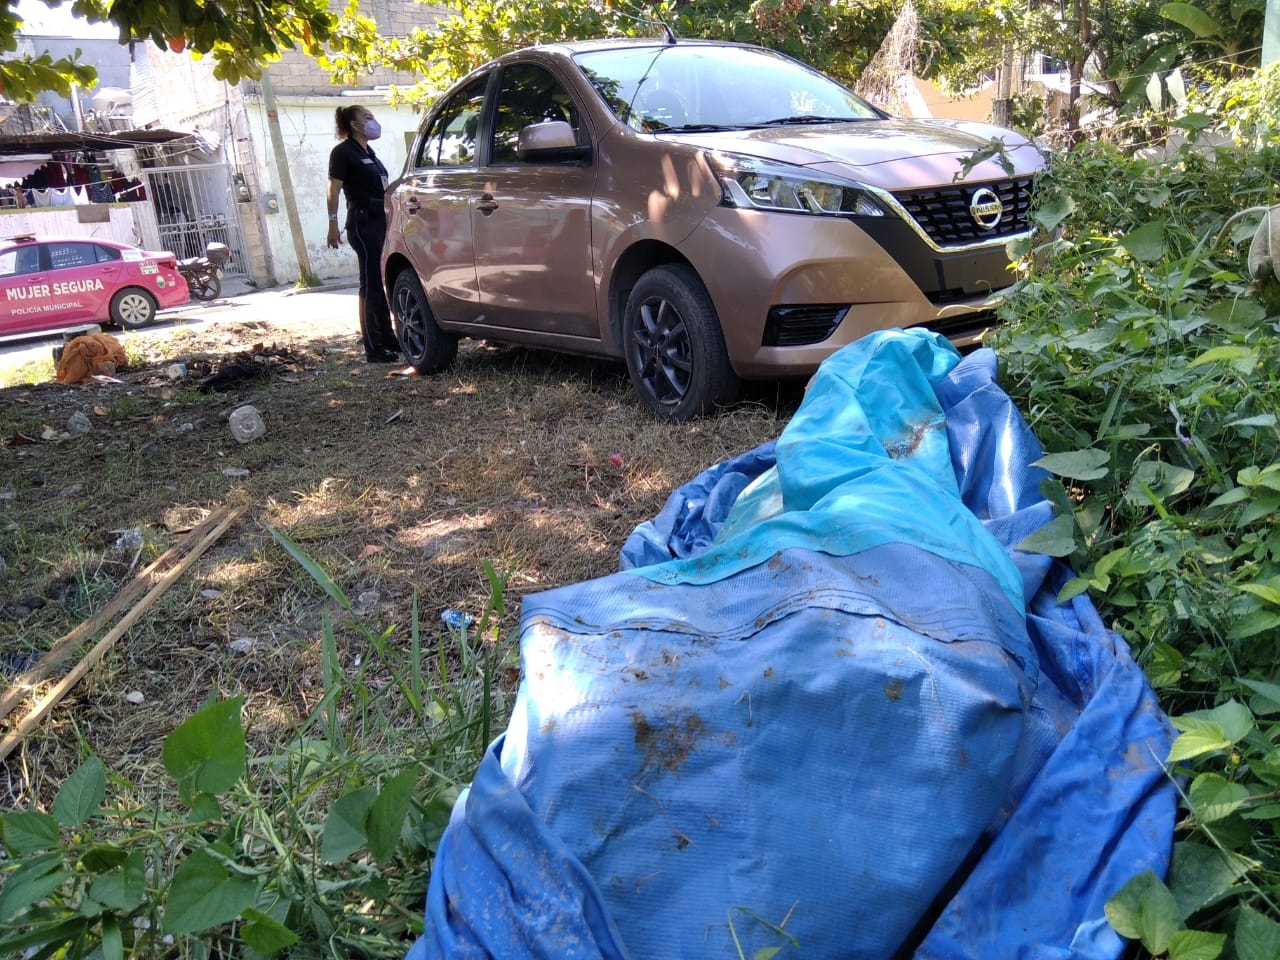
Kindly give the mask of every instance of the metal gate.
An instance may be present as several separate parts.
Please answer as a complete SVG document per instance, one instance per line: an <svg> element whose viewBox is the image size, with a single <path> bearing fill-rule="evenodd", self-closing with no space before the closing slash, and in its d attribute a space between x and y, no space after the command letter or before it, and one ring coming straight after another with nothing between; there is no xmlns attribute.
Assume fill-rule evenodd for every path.
<svg viewBox="0 0 1280 960"><path fill-rule="evenodd" d="M224 268L225 275L247 279L250 275L238 213L235 189L229 163L144 168L147 197L155 211L159 248L172 251L181 259L203 255L208 242L226 243L232 253Z"/></svg>

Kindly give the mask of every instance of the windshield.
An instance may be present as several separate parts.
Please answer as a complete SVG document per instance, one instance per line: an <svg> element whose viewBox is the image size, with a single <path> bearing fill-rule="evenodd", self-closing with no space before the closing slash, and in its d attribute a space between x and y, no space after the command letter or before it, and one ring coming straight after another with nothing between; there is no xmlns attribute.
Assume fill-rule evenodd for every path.
<svg viewBox="0 0 1280 960"><path fill-rule="evenodd" d="M821 121L878 119L883 115L852 92L821 73L782 54L758 48L723 45L678 44L673 46L624 48L577 53L574 59L621 122L637 130L737 128Z"/></svg>

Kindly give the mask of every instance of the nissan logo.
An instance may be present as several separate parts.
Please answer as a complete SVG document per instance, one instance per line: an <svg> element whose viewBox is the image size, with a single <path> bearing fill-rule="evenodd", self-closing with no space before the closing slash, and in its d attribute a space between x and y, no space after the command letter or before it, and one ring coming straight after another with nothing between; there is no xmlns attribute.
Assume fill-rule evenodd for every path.
<svg viewBox="0 0 1280 960"><path fill-rule="evenodd" d="M1003 211L1003 205L998 196L990 189L983 187L973 193L970 201L969 210L976 224L983 230L991 230L999 224Z"/></svg>

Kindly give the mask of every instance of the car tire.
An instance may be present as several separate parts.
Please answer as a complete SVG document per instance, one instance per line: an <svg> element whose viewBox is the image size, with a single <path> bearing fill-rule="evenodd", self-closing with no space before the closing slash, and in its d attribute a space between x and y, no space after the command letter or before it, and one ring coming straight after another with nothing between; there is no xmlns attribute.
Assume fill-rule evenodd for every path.
<svg viewBox="0 0 1280 960"><path fill-rule="evenodd" d="M730 363L716 310L704 285L690 266L670 263L650 270L637 281L628 300L623 322L623 348L632 383L645 407L661 419L679 423L702 416L736 400L741 384Z"/></svg>
<svg viewBox="0 0 1280 960"><path fill-rule="evenodd" d="M458 337L441 331L430 308L418 277L412 270L405 270L395 278L391 296L391 312L397 337L404 357L420 375L434 374L446 369L454 362L458 347Z"/></svg>
<svg viewBox="0 0 1280 960"><path fill-rule="evenodd" d="M157 301L146 291L137 287L128 287L117 292L110 301L110 317L112 322L123 329L134 329L145 326L154 320L157 312Z"/></svg>

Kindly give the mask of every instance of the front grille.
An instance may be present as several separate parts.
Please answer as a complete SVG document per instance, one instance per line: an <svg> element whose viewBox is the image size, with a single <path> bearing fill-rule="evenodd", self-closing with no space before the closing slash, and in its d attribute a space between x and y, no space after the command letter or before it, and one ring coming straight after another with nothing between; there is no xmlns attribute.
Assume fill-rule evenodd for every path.
<svg viewBox="0 0 1280 960"><path fill-rule="evenodd" d="M969 345L976 343L981 334L990 329L1000 325L1001 321L997 313L993 310L964 314L952 317L937 318L923 325L930 330L941 334L958 343Z"/></svg>
<svg viewBox="0 0 1280 960"><path fill-rule="evenodd" d="M951 187L899 192L893 195L939 247L954 247L1014 235L1030 229L1029 210L1035 178L1029 177L983 183L961 184ZM1003 210L1000 221L993 229L982 229L969 211L974 192L984 187L991 190L999 197Z"/></svg>
<svg viewBox="0 0 1280 960"><path fill-rule="evenodd" d="M843 319L848 310L848 305L805 305L787 306L772 307L768 313L763 340L763 346L799 346L818 343L828 338Z"/></svg>

